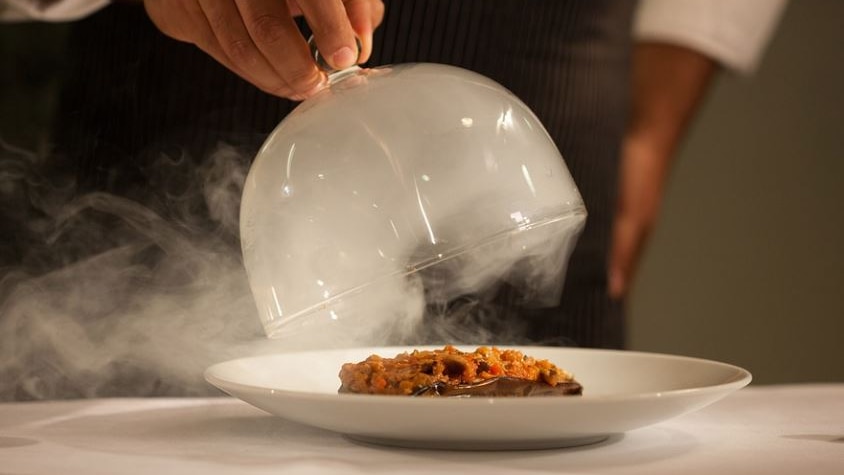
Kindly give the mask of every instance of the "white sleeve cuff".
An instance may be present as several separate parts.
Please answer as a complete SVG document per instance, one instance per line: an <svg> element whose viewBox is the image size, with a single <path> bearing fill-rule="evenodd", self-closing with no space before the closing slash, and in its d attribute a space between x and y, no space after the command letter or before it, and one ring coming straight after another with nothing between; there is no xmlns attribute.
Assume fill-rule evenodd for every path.
<svg viewBox="0 0 844 475"><path fill-rule="evenodd" d="M661 41L688 47L709 56L726 67L744 74L754 73L786 5L786 0L641 0L634 24L634 33L637 40Z"/></svg>
<svg viewBox="0 0 844 475"><path fill-rule="evenodd" d="M39 0L1 0L0 5L0 21L37 21L56 22L77 20L85 17L106 6L111 0L55 0L51 1Z"/></svg>

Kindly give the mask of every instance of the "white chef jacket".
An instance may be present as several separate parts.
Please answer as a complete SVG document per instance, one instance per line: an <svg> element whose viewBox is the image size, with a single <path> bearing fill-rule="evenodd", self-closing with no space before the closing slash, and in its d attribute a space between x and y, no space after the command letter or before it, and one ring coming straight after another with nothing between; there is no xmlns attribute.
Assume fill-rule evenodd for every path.
<svg viewBox="0 0 844 475"><path fill-rule="evenodd" d="M111 0L0 0L0 20L7 21L51 21L56 22L76 20L91 14L109 4Z"/></svg>
<svg viewBox="0 0 844 475"><path fill-rule="evenodd" d="M743 73L750 73L754 71L785 7L787 0L641 0L634 24L634 35L640 40L666 42L690 48L703 53L730 69ZM110 0L0 0L0 19L11 21L33 20L44 21L65 21L78 19L92 13L108 4Z"/></svg>
<svg viewBox="0 0 844 475"><path fill-rule="evenodd" d="M641 0L634 22L634 33L637 40L656 41L677 44L703 53L730 69L742 73L751 73L755 70L785 8L787 0Z"/></svg>

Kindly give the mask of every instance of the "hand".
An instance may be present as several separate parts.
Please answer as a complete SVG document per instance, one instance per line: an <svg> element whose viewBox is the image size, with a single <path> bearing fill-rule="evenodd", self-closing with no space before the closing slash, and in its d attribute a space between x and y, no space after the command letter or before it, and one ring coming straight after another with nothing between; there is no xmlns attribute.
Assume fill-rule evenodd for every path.
<svg viewBox="0 0 844 475"><path fill-rule="evenodd" d="M318 48L331 66L339 70L369 59L372 46L372 33L382 20L384 8L380 0L231 0L143 0L146 10L151 19L162 32L175 39L194 44L241 77L268 93L301 101L325 87L325 75L315 64L305 41L292 18L303 14L311 29ZM361 40L362 48L358 57L355 35Z"/></svg>
<svg viewBox="0 0 844 475"><path fill-rule="evenodd" d="M637 137L628 135L623 144L619 175L619 191L613 231L608 280L610 296L617 299L624 297L627 293L643 249L657 218L662 197L669 159L664 153L653 149L648 142Z"/></svg>

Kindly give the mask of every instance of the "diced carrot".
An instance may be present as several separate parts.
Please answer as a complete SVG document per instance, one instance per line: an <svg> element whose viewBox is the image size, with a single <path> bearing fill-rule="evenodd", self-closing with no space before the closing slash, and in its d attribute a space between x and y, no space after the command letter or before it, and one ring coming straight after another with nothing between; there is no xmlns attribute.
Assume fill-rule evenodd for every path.
<svg viewBox="0 0 844 475"><path fill-rule="evenodd" d="M387 387L387 382L385 378L381 376L377 376L372 380L372 384L375 388L379 389L383 389Z"/></svg>

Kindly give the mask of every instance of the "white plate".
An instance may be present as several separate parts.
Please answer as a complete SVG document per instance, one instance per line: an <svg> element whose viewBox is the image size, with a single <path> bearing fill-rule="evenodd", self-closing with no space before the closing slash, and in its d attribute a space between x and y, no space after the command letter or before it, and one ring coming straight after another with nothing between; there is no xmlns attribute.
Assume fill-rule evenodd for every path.
<svg viewBox="0 0 844 475"><path fill-rule="evenodd" d="M337 394L340 367L343 363L360 361L372 354L390 357L413 348L379 347L278 354L233 360L207 368L205 376L209 382L226 392L270 413L301 423L338 432L362 441L399 446L458 449L518 449L574 446L600 441L612 435L647 426L703 407L747 385L752 378L747 370L723 363L679 356L623 351L538 347L517 347L524 353L550 361L573 373L584 388L584 396L517 398L414 398L410 397Z"/></svg>

